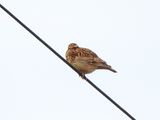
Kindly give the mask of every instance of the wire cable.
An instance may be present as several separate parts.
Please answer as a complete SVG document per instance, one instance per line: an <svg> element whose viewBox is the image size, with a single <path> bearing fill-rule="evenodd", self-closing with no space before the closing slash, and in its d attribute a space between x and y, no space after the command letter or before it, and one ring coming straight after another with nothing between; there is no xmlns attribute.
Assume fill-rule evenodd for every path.
<svg viewBox="0 0 160 120"><path fill-rule="evenodd" d="M30 33L36 38L45 46L50 50L58 57L70 67L80 76L84 79L93 87L98 91L106 98L117 107L132 120L136 120L135 118L124 109L111 98L99 88L85 76L84 76L75 68L69 63L58 53L50 46L35 33L28 27L22 22L14 15L2 5L0 3L0 7L8 14L17 22L22 26Z"/></svg>

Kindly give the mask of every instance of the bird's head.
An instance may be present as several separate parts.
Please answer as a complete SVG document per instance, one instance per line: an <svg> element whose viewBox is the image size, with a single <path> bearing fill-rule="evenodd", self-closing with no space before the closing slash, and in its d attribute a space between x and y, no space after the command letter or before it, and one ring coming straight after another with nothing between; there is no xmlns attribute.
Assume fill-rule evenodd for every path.
<svg viewBox="0 0 160 120"><path fill-rule="evenodd" d="M68 47L68 49L74 49L80 47L75 43L70 43Z"/></svg>

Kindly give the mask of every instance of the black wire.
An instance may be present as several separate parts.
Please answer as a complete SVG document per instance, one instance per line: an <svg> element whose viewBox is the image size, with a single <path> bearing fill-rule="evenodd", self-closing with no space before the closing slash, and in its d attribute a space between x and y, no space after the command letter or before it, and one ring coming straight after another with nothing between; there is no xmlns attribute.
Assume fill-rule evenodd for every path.
<svg viewBox="0 0 160 120"><path fill-rule="evenodd" d="M91 85L105 97L117 107L130 118L133 120L137 120L132 116L124 109L119 105L105 93L93 83L85 76L84 76L75 68L69 63L58 53L50 46L44 41L36 34L29 28L23 23L15 16L8 10L3 6L0 4L0 7L7 13L15 20L21 25L29 32L35 37L44 45L49 49L58 57L70 67L76 72Z"/></svg>

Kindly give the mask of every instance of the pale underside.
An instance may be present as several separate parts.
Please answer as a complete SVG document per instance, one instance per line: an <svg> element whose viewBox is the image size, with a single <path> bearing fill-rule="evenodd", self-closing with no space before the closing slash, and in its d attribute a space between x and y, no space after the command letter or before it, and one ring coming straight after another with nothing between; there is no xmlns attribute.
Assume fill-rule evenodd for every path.
<svg viewBox="0 0 160 120"><path fill-rule="evenodd" d="M84 57L76 57L74 61L73 60L72 65L76 68L81 72L85 74L90 73L97 69L106 69L107 66L106 63L99 58L95 58L91 57L92 58Z"/></svg>

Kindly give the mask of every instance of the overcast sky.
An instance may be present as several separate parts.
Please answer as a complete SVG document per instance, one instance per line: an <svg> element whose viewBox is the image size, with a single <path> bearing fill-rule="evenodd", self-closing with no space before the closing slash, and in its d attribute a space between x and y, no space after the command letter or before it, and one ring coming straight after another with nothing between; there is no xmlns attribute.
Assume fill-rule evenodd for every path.
<svg viewBox="0 0 160 120"><path fill-rule="evenodd" d="M160 74L159 70L160 66L160 0L114 0L110 1L104 0L30 0L1 0L1 3L58 52L64 57L68 44L74 42L83 47L90 48L115 69L119 72L116 74L103 70L96 71L86 76L126 110L138 120L156 120L160 119ZM0 10L0 97L0 119L3 120L131 120L129 118L85 81L80 78L77 74L58 58L35 38L23 28L1 9Z"/></svg>

